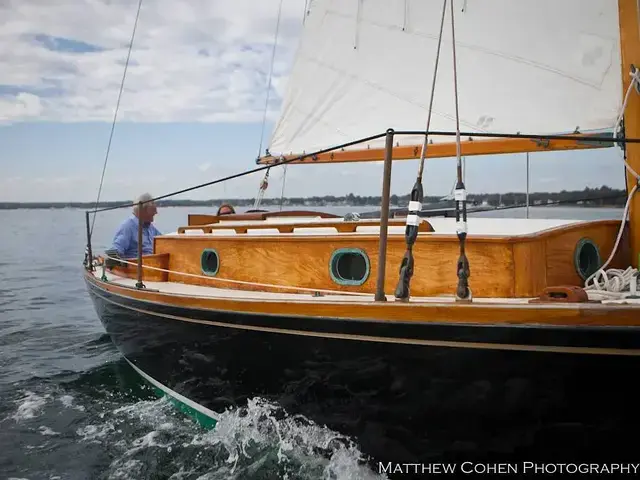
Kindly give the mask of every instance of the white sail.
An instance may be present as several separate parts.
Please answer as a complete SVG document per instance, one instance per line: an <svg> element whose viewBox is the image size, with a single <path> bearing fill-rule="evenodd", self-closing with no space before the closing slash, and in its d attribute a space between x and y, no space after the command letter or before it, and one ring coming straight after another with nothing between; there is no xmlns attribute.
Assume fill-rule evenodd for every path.
<svg viewBox="0 0 640 480"><path fill-rule="evenodd" d="M461 131L484 132L550 134L607 130L614 126L622 100L620 45L617 0L458 0L454 2L460 124ZM269 148L272 155L309 152L384 132L388 128L399 130L425 130L443 0L312 0L280 113ZM450 11L448 5L430 130L455 131L455 113ZM400 145L422 144L422 137L395 137ZM433 142L452 142L453 137L433 137ZM384 138L367 145L372 148L384 146Z"/></svg>

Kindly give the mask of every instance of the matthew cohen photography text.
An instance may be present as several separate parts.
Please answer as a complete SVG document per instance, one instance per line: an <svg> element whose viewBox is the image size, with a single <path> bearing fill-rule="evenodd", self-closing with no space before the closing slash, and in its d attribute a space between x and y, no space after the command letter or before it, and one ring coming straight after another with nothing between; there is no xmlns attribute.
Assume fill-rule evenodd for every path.
<svg viewBox="0 0 640 480"><path fill-rule="evenodd" d="M480 475L523 474L539 474L543 475L556 474L618 475L623 474L635 475L639 472L640 463L552 463L523 462L519 463L485 463L463 462L458 464L454 463L435 463L431 464L380 462L378 466L379 473L398 474L409 474L440 475L457 474Z"/></svg>

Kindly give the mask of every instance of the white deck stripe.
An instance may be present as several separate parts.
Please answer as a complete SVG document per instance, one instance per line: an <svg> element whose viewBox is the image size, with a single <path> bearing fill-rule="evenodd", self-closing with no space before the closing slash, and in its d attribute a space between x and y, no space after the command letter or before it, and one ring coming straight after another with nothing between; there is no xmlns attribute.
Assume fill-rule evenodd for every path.
<svg viewBox="0 0 640 480"><path fill-rule="evenodd" d="M130 364L135 371L150 383L164 392L168 395L183 403L189 407L218 422L220 417L219 417L217 413L205 407L174 391L149 375L136 366L128 359L124 357L126 361Z"/></svg>
<svg viewBox="0 0 640 480"><path fill-rule="evenodd" d="M235 300L250 303L272 303L283 302L308 304L312 309L315 304L346 305L350 304L367 305L376 304L383 309L396 302L392 294L386 296L388 301L383 304L375 301L374 294L353 296L335 294L315 297L307 293L280 293L215 287L173 282L163 282L145 281L146 289L153 290L160 294L177 297L204 298L218 300ZM421 297L411 297L408 304L402 303L403 307L407 305L414 305L422 307L443 307L448 308L454 305L458 308L478 309L485 308L512 309L533 309L537 310L552 309L565 309L569 310L582 309L592 311L604 310L608 312L616 308L624 309L635 308L640 309L640 299L628 299L606 300L601 303L529 303L530 297L507 298L503 297L476 297L470 304L457 304L454 295ZM107 271L106 275L108 283L120 287L135 289L136 279L121 277ZM98 286L105 284L100 278L102 274L102 267L98 267L92 274ZM243 312L234 310L237 314Z"/></svg>
<svg viewBox="0 0 640 480"><path fill-rule="evenodd" d="M396 337L385 337L297 330L228 323L197 319L147 310L125 305L114 301L94 292L98 296L105 301L126 309L152 316L162 317L174 320L220 327L244 330L311 337L328 338L343 340L374 342L384 343L439 347L491 350L522 351L553 353L603 355L632 356L640 356L640 349L623 349L600 347L581 347L546 345L533 345L460 341L430 340Z"/></svg>

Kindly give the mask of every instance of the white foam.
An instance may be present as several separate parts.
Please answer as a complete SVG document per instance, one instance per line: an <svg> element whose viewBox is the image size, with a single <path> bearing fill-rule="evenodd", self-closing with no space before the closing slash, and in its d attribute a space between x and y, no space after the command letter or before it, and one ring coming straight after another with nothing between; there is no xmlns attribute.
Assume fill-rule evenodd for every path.
<svg viewBox="0 0 640 480"><path fill-rule="evenodd" d="M172 480L198 479L203 480L241 479L267 473L273 477L287 480L325 478L335 480L381 479L387 477L378 474L362 462L362 455L354 442L339 433L318 425L301 416L289 416L278 406L259 398L248 401L248 407L223 411L215 430L205 430L196 425L194 421L176 409L166 398L141 402L104 410L98 421L75 431L81 441L103 444L112 452L113 460L105 473L108 478L135 479L144 477L156 462L149 463L149 459L170 455L174 459L169 466L164 467L163 474Z"/></svg>
<svg viewBox="0 0 640 480"><path fill-rule="evenodd" d="M13 420L18 421L34 418L41 414L42 409L45 405L50 396L47 394L43 396L34 393L30 391L26 391L24 397L14 402L19 405L16 412L13 416Z"/></svg>
<svg viewBox="0 0 640 480"><path fill-rule="evenodd" d="M141 478L145 468L145 466L143 462L139 460L129 460L122 462L117 460L110 465L114 470L109 475L108 479L135 480Z"/></svg>
<svg viewBox="0 0 640 480"><path fill-rule="evenodd" d="M363 463L363 457L354 442L344 436L325 427L320 426L302 416L282 416L282 409L260 397L248 401L248 405L245 409L227 411L222 414L215 429L204 434L195 437L192 444L197 446L212 445L220 445L228 452L227 463L233 464L230 474L234 474L239 463L254 462L259 461L260 456L269 455L269 446L278 445L276 454L279 466L285 470L285 477L294 470L298 476L303 473L315 479L321 470L324 478L341 479L362 479L387 478L376 474ZM318 449L328 453L328 458L319 454Z"/></svg>
<svg viewBox="0 0 640 480"><path fill-rule="evenodd" d="M100 444L107 438L107 436L116 431L116 430L112 422L107 422L101 425L88 425L84 427L80 428L76 430L76 434L81 437L83 441Z"/></svg>
<svg viewBox="0 0 640 480"><path fill-rule="evenodd" d="M45 426L40 426L40 428L39 429L41 434L47 436L51 436L60 435L60 433L58 432L56 432L50 428Z"/></svg>
<svg viewBox="0 0 640 480"><path fill-rule="evenodd" d="M58 398L58 400L67 408L72 408L79 411L85 411L85 410L84 406L80 405L74 405L74 399L75 398L70 395L63 395Z"/></svg>

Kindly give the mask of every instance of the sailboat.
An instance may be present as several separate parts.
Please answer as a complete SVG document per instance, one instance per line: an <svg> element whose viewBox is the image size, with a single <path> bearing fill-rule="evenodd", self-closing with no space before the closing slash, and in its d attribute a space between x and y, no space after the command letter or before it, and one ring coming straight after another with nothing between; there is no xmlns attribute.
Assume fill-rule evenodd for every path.
<svg viewBox="0 0 640 480"><path fill-rule="evenodd" d="M640 423L635 379L640 367L640 302L636 284L640 249L640 195L636 195L640 165L639 10L637 0L455 0L316 0L308 3L302 35L283 103L268 149L257 160L258 168L272 168L352 162L384 162L380 218L344 217L321 211L258 211L233 215L192 214L174 231L154 238L154 253L126 260L109 253L92 255L90 234L84 272L88 292L107 332L132 369L205 425L214 426L222 412L258 396L278 403L285 410L356 438L363 452L378 462L428 462L438 459L612 460L620 461L636 453L624 432L636 434ZM629 195L621 220L565 220L467 217L465 184L460 169L461 155L470 163L476 155L617 148ZM455 179L455 218L422 217L424 165L432 158L455 157L450 180ZM413 159L420 163L405 216L389 218L389 192L393 163Z"/></svg>

